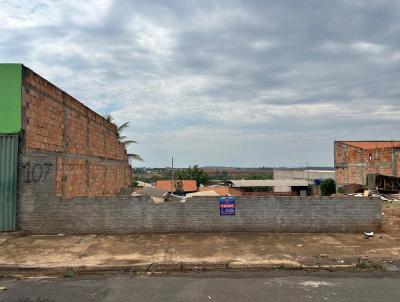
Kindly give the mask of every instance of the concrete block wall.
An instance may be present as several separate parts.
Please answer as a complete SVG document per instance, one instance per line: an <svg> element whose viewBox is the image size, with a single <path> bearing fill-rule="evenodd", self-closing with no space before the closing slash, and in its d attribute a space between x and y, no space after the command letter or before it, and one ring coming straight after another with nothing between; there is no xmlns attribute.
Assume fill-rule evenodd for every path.
<svg viewBox="0 0 400 302"><path fill-rule="evenodd" d="M182 232L361 232L368 230L378 231L381 226L381 200L368 198L304 197L236 197L236 216L219 216L219 200L215 197L202 197L190 199L184 203L174 202L157 204L146 198L125 196L85 198L79 197L67 200L58 197L54 183L57 176L57 154L50 155L39 151L28 151L20 164L19 192L21 201L18 205L18 227L22 232L37 234L116 234Z"/></svg>
<svg viewBox="0 0 400 302"><path fill-rule="evenodd" d="M386 148L364 149L346 144L342 142L335 142L334 150L336 181L337 185L351 184L353 183L362 185L366 185L366 178L368 174L372 174L374 173L391 176L400 176L400 148Z"/></svg>
<svg viewBox="0 0 400 302"><path fill-rule="evenodd" d="M23 67L22 95L23 115L23 140L21 152L21 158L23 162L33 151L38 151L43 156L47 155L50 159L55 159L56 176L54 180L56 195L64 199L68 199L80 196L92 197L101 196L110 196L129 191L131 183L131 172L125 148L119 141L116 131L116 126L108 122L102 117L28 68Z"/></svg>
<svg viewBox="0 0 400 302"><path fill-rule="evenodd" d="M37 204L30 203L24 204L21 212L20 223L21 229L27 233L50 234L64 233L71 234L110 234L188 232L325 232L363 232L369 230L378 231L381 226L381 213L380 200L326 198L322 199L293 197L257 198L236 197L236 216L219 216L219 198L194 198L183 203L178 202L156 204L147 199L134 197L75 199L69 202L52 201L46 200Z"/></svg>

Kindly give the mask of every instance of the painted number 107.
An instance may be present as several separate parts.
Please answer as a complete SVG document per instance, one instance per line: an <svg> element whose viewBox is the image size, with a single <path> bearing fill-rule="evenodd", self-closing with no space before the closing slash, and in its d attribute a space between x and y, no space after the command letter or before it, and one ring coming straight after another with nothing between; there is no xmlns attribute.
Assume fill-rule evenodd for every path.
<svg viewBox="0 0 400 302"><path fill-rule="evenodd" d="M31 164L29 161L22 166L25 170L25 175L26 177L24 181L25 183L29 183L33 182L35 183L40 182L44 182L46 179L49 173L52 166L52 163Z"/></svg>

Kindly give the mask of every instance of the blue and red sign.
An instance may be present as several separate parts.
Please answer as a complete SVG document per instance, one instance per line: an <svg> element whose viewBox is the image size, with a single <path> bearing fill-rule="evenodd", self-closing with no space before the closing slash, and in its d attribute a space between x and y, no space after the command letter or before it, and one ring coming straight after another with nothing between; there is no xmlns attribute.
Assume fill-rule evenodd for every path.
<svg viewBox="0 0 400 302"><path fill-rule="evenodd" d="M235 198L232 196L226 196L224 197L220 197L220 216L231 215L235 215Z"/></svg>

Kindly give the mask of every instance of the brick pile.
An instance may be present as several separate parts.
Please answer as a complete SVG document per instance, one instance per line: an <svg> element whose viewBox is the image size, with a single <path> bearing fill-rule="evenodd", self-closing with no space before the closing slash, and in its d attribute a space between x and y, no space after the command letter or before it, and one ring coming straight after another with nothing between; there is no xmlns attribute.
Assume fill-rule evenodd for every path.
<svg viewBox="0 0 400 302"><path fill-rule="evenodd" d="M68 199L75 197L83 197L112 196L128 190L131 182L131 172L125 148L118 138L116 126L78 101L32 71L24 67L23 88L25 145L26 150L38 150L56 154L56 173L55 182L56 192L58 196Z"/></svg>

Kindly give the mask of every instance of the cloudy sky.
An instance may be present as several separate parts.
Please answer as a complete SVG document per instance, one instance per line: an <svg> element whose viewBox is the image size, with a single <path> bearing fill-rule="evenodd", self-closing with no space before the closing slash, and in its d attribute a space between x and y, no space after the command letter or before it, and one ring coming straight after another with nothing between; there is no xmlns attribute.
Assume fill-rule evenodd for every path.
<svg viewBox="0 0 400 302"><path fill-rule="evenodd" d="M378 0L305 1L227 0L194 1L162 0L37 1L31 0L0 0L0 61L23 63L101 114L112 113L118 122L129 121L132 126L126 134L140 142L128 150L143 155L145 166L168 166L172 155L179 167L191 165L272 166L333 165L333 141L345 139L400 139L400 1Z"/></svg>

